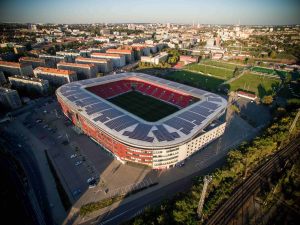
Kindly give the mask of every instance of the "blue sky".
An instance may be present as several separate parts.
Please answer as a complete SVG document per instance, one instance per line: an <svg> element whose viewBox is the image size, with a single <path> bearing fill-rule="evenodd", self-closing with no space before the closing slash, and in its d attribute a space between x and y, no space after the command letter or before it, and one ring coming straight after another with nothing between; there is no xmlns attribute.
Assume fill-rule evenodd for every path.
<svg viewBox="0 0 300 225"><path fill-rule="evenodd" d="M236 24L239 20L241 24L275 24L300 24L300 0L0 0L0 22L7 22L68 23L92 23L111 22L115 23L122 22L150 22L193 23L210 24Z"/></svg>

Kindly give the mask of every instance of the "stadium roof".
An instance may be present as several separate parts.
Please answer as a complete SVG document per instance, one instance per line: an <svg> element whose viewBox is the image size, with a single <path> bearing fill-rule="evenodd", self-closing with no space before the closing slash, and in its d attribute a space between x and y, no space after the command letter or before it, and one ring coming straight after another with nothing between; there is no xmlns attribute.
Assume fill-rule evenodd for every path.
<svg viewBox="0 0 300 225"><path fill-rule="evenodd" d="M227 102L224 98L212 93L175 82L144 74L140 73L121 73L123 74L110 75L102 77L79 81L66 84L57 89L57 95L74 111L83 116L95 126L108 133L118 140L132 146L149 148L166 147L174 146L183 143L187 142L198 134L214 120L221 116L224 113L227 106ZM137 79L156 84L163 85L169 88L191 95L200 99L199 101L155 122L148 122L130 113L123 109L92 93L84 88L99 85L124 79Z"/></svg>

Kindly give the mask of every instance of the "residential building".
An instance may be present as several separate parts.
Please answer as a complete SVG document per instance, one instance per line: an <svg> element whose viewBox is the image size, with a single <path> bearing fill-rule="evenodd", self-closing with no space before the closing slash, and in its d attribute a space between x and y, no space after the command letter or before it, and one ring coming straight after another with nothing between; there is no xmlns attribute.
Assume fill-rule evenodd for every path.
<svg viewBox="0 0 300 225"><path fill-rule="evenodd" d="M97 70L97 72L104 73L108 73L112 71L113 67L112 61L109 59L103 59L91 58L77 57L75 60L76 63L83 64L94 64L96 66Z"/></svg>
<svg viewBox="0 0 300 225"><path fill-rule="evenodd" d="M75 81L77 81L77 75L75 71L58 69L42 67L37 67L39 68L34 69L34 73L35 77L46 80L48 80L50 85L57 86Z"/></svg>
<svg viewBox="0 0 300 225"><path fill-rule="evenodd" d="M75 62L75 58L81 55L79 54L81 53L71 52L59 51L61 52L56 52L57 57L58 56L61 56L65 57L65 62Z"/></svg>
<svg viewBox="0 0 300 225"><path fill-rule="evenodd" d="M66 62L67 60L65 56L61 56L47 55L43 54L38 56L40 57L38 58L44 59L46 64L46 67L56 68L57 67L57 63L62 62Z"/></svg>
<svg viewBox="0 0 300 225"><path fill-rule="evenodd" d="M16 90L0 87L0 104L5 107L12 109L14 109L18 108L22 106L21 100L17 91Z"/></svg>
<svg viewBox="0 0 300 225"><path fill-rule="evenodd" d="M105 52L108 53L117 54L124 55L126 60L126 63L130 63L134 61L134 54L132 50L126 49L109 49Z"/></svg>
<svg viewBox="0 0 300 225"><path fill-rule="evenodd" d="M17 75L28 76L33 74L33 70L31 65L29 64L23 64L16 62L14 62L0 61L0 71L2 71L6 76Z"/></svg>
<svg viewBox="0 0 300 225"><path fill-rule="evenodd" d="M61 62L57 64L57 67L58 69L69 70L75 71L79 80L87 79L96 77L97 71L97 66L96 66L93 64L89 64L71 63Z"/></svg>
<svg viewBox="0 0 300 225"><path fill-rule="evenodd" d="M106 59L111 59L112 61L113 66L114 68L118 68L122 67L126 65L126 60L124 55L119 54L103 53L92 53L91 56L91 58Z"/></svg>
<svg viewBox="0 0 300 225"><path fill-rule="evenodd" d="M149 56L142 56L141 58L141 62L146 62L154 64L156 64L156 65L162 62L165 62L166 61L168 57L168 53L164 52L161 53L153 57Z"/></svg>
<svg viewBox="0 0 300 225"><path fill-rule="evenodd" d="M21 57L19 60L19 62L23 64L26 63L31 65L34 70L37 67L46 67L45 59L30 57Z"/></svg>
<svg viewBox="0 0 300 225"><path fill-rule="evenodd" d="M29 93L35 93L45 95L48 93L49 89L49 84L48 80L38 79L40 78L21 76L16 75L14 76L9 77L9 81L14 89L22 91L25 91Z"/></svg>

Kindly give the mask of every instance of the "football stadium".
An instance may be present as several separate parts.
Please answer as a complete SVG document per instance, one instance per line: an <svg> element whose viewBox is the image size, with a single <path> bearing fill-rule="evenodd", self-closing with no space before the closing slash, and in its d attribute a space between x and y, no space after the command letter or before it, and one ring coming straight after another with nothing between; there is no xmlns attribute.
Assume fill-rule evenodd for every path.
<svg viewBox="0 0 300 225"><path fill-rule="evenodd" d="M78 81L66 84L57 89L56 94L64 114L83 132L122 162L133 162L149 166L155 169L165 169L181 164L184 160L220 136L224 133L226 123L223 116L226 112L227 102L224 98L212 93L182 84L156 77L140 73L122 73L91 79Z"/></svg>

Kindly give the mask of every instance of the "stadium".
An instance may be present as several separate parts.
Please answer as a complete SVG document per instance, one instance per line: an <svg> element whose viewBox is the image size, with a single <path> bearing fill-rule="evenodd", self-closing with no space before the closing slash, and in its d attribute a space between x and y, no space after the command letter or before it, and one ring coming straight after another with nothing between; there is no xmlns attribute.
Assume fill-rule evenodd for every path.
<svg viewBox="0 0 300 225"><path fill-rule="evenodd" d="M149 166L155 169L164 169L178 165L187 158L223 134L225 129L224 115L226 111L227 101L223 98L215 94L182 84L156 77L140 73L122 73L91 79L78 81L66 84L57 89L56 93L58 101L64 114L83 132L122 162L132 162Z"/></svg>

